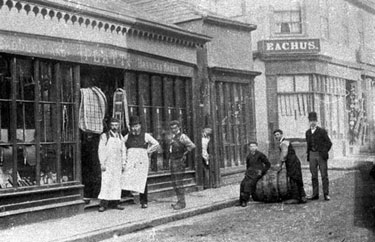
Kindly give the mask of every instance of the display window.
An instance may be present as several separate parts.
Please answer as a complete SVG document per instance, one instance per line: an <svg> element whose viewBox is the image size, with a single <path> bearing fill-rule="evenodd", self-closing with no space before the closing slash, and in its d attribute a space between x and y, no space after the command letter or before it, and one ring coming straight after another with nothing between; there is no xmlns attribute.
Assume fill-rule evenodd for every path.
<svg viewBox="0 0 375 242"><path fill-rule="evenodd" d="M314 111L318 113L319 125L325 128L328 132L330 137L342 139L345 135L345 127L344 122L346 109L345 105L346 91L346 80L344 79L320 75L287 75L287 76L277 76L277 84L278 116L279 126L289 138L301 139L305 139L305 132L308 128L308 113ZM295 127L302 127L297 129Z"/></svg>
<svg viewBox="0 0 375 242"><path fill-rule="evenodd" d="M0 185L1 189L48 185L67 182L75 180L74 169L77 137L75 132L76 128L75 121L74 89L73 66L69 64L59 63L48 60L6 55L0 55L2 65L0 77Z"/></svg>
<svg viewBox="0 0 375 242"><path fill-rule="evenodd" d="M218 139L219 148L217 157L221 157L220 168L237 167L245 164L247 152L246 147L248 143L251 139L255 140L254 125L253 92L252 85L245 83L221 82L217 81L215 84L216 88L216 105L217 125L219 132Z"/></svg>
<svg viewBox="0 0 375 242"><path fill-rule="evenodd" d="M127 71L125 75L125 88L128 94L128 101L130 115L137 115L141 117L144 131L148 132L159 141L161 149L153 154L151 158L151 172L163 171L169 169L168 159L166 150L168 145L167 142L168 138L166 137L169 133L169 122L173 120L179 120L182 127L182 132L186 134L193 140L193 130L191 106L191 78L187 78L161 75L131 71ZM188 157L187 168L195 169L193 157Z"/></svg>

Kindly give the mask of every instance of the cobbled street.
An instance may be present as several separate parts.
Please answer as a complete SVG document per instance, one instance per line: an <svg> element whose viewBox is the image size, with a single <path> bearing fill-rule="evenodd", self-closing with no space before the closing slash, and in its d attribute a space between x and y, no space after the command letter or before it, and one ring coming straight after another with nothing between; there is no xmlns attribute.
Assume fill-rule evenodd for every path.
<svg viewBox="0 0 375 242"><path fill-rule="evenodd" d="M331 201L324 201L321 196L320 200L297 205L284 205L280 203L268 204L253 202L246 208L238 207L233 207L156 227L119 237L107 241L137 241L141 242L158 241L220 241L224 242L237 241L266 242L270 241L275 242L300 242L305 241L320 242L335 241L342 242L370 242L375 241L375 181L368 176L368 165L358 170L346 171L329 170ZM311 193L309 170L304 170L305 187L307 194Z"/></svg>

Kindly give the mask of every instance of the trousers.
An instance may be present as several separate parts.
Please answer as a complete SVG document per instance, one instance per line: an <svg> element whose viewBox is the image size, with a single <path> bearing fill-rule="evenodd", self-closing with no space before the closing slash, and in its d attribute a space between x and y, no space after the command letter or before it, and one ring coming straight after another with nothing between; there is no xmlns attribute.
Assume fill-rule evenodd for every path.
<svg viewBox="0 0 375 242"><path fill-rule="evenodd" d="M182 205L186 205L185 198L185 192L183 184L183 180L185 171L185 163L183 159L171 159L170 162L171 175L172 185L177 197L177 203Z"/></svg>
<svg viewBox="0 0 375 242"><path fill-rule="evenodd" d="M318 196L319 194L319 189L318 172L318 168L319 168L321 176L323 189L323 194L325 195L329 195L329 186L328 171L327 160L323 159L319 153L320 152L316 152L310 151L309 156L310 157L309 166L312 178L313 196Z"/></svg>
<svg viewBox="0 0 375 242"><path fill-rule="evenodd" d="M142 204L147 204L148 202L148 183L146 179L146 183L144 193L140 193L139 196L141 205Z"/></svg>

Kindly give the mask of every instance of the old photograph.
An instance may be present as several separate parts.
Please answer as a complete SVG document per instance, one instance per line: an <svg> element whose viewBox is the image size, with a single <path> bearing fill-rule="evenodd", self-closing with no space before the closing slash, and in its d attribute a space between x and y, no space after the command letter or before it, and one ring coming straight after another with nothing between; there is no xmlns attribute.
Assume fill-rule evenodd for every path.
<svg viewBox="0 0 375 242"><path fill-rule="evenodd" d="M0 241L15 242L124 242L128 241L145 242L375 242L375 0L0 0Z"/></svg>

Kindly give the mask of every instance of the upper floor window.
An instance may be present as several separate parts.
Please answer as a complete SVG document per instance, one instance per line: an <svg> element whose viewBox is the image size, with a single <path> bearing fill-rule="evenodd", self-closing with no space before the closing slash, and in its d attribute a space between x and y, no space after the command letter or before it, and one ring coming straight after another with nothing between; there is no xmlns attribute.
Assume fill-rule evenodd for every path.
<svg viewBox="0 0 375 242"><path fill-rule="evenodd" d="M278 34L298 34L302 33L302 25L301 10L299 9L297 10L290 10L284 11L286 10L280 11L274 11L274 16L275 22L274 20L275 26L275 33Z"/></svg>

